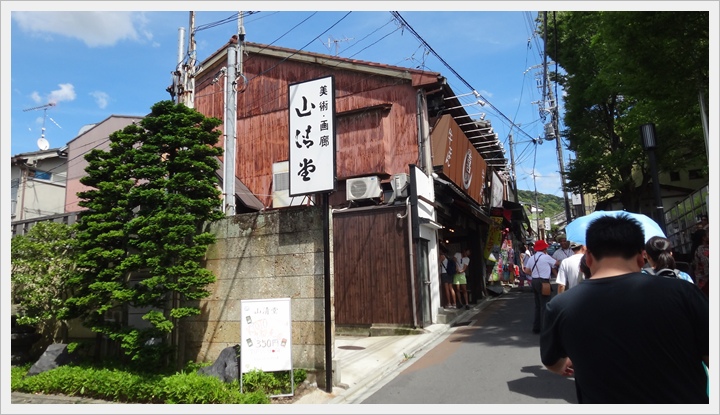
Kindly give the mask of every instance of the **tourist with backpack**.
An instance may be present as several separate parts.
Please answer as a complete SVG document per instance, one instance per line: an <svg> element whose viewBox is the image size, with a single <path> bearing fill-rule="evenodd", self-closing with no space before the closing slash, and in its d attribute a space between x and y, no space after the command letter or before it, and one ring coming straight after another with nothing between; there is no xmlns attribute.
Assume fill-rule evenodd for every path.
<svg viewBox="0 0 720 415"><path fill-rule="evenodd" d="M643 267L642 272L654 275L681 279L693 283L693 280L690 275L676 268L676 262L672 254L672 246L670 240L664 237L654 236L649 239L645 245L645 257L648 263Z"/></svg>

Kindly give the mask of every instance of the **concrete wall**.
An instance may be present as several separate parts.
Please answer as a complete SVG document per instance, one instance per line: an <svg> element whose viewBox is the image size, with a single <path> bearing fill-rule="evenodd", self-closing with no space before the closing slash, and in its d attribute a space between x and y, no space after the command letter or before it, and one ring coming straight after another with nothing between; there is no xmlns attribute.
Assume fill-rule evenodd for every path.
<svg viewBox="0 0 720 415"><path fill-rule="evenodd" d="M211 295L199 303L201 315L186 319L182 328L181 354L184 361L214 361L223 349L240 343L240 300L250 299L291 298L292 340L293 368L324 370L325 343L324 282L323 208L316 206L303 206L256 213L241 214L226 218L210 225L210 231L218 237L216 243L209 248L206 257L206 266L218 279L209 288ZM334 310L332 314L332 332L334 338Z"/></svg>

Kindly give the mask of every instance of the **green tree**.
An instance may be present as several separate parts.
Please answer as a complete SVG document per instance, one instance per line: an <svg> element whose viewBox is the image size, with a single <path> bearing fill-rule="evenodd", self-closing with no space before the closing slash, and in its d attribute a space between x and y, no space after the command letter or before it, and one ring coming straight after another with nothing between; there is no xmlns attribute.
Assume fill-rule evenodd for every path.
<svg viewBox="0 0 720 415"><path fill-rule="evenodd" d="M203 230L206 223L222 218L220 193L215 172L219 167L216 157L222 154L222 149L214 146L218 141L220 120L206 117L195 110L171 101L160 101L153 106L150 114L140 121L110 135L110 151L95 149L84 156L89 163L81 182L92 189L78 193L81 206L88 209L80 214L77 239L80 249L78 263L81 270L70 280L74 294L67 300L68 316L78 316L94 331L119 342L127 355L142 363L162 363L157 360L176 344L178 319L201 313L193 302L208 296L207 286L216 280L211 272L200 265L208 245L215 242L215 236ZM130 306L149 309L143 316L151 327L142 329L125 325L106 317L106 312L114 309L125 310ZM164 340L161 345L152 340L159 338Z"/></svg>
<svg viewBox="0 0 720 415"><path fill-rule="evenodd" d="M689 166L707 165L698 95L703 92L707 97L709 62L709 14L705 12L603 12L554 12L548 19L548 55L563 68L565 73L553 75L565 90L564 130L561 134L577 157L568 166L566 173L569 190L597 194L600 199L617 195L627 210L639 211L640 200L650 198L651 186L647 157L641 143L639 128L644 123L656 124L658 165L661 171L677 170ZM635 182L632 172L641 172L640 184Z"/></svg>
<svg viewBox="0 0 720 415"><path fill-rule="evenodd" d="M58 322L62 327L61 335L66 336L65 323L60 317L64 309L63 301L66 296L67 281L75 270L75 251L74 226L53 222L38 222L26 234L13 237L11 241L11 291L12 303L17 305L17 323L35 326L51 342Z"/></svg>

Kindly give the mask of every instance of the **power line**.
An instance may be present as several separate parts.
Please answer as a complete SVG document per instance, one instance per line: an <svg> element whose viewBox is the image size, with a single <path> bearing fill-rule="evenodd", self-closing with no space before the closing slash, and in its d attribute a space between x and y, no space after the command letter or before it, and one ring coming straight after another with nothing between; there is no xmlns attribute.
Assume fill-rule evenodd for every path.
<svg viewBox="0 0 720 415"><path fill-rule="evenodd" d="M414 36L449 70L469 89L472 91L477 91L458 73L421 37L397 11L391 11L391 13L403 26L407 28L410 33ZM529 138L534 139L532 137L518 126L484 97L480 94L478 95L481 99L500 116L510 123L510 125Z"/></svg>
<svg viewBox="0 0 720 415"><path fill-rule="evenodd" d="M268 69L249 79L247 82L249 82L253 79L263 75L268 72L274 69L285 61L299 52L308 46L326 33L346 18L353 12L350 11L332 25L325 30L314 38L300 49L286 57L282 60Z"/></svg>

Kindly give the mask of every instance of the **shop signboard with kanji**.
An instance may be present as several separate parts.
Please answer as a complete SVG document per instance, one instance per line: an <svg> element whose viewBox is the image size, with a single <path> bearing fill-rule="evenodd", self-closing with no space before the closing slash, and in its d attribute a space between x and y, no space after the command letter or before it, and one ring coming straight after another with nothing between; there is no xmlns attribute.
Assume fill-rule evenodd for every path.
<svg viewBox="0 0 720 415"><path fill-rule="evenodd" d="M333 191L335 187L335 127L334 80L331 76L289 85L289 196L296 196Z"/></svg>

